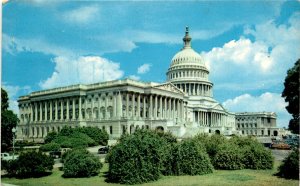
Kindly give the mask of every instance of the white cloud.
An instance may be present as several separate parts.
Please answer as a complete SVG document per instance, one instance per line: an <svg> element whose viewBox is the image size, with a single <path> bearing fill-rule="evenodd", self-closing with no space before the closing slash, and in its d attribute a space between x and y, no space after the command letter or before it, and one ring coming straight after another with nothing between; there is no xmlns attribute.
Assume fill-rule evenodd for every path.
<svg viewBox="0 0 300 186"><path fill-rule="evenodd" d="M130 75L129 78L135 80L140 80L140 77L135 75Z"/></svg>
<svg viewBox="0 0 300 186"><path fill-rule="evenodd" d="M144 74L150 71L151 64L144 64L139 67L138 66L138 70L137 73L140 74Z"/></svg>
<svg viewBox="0 0 300 186"><path fill-rule="evenodd" d="M43 81L39 84L41 88L45 89L63 86L80 83L86 84L104 81L108 81L118 79L122 77L124 73L120 68L119 64L97 56L87 56L83 57L75 58L59 57L54 58L53 62L55 63L55 70L51 76L47 80Z"/></svg>
<svg viewBox="0 0 300 186"><path fill-rule="evenodd" d="M223 47L215 48L208 52L203 52L202 54L211 72L211 77L218 86L228 85L236 83L241 83L246 86L244 90L255 89L259 85L275 86L283 82L286 72L296 61L300 55L299 45L300 41L300 14L297 13L289 18L289 25L276 25L273 21L269 21L263 24L257 25L252 29L246 26L244 31L245 35L238 40L233 40L223 45ZM249 36L254 36L254 42L247 38Z"/></svg>
<svg viewBox="0 0 300 186"><path fill-rule="evenodd" d="M280 94L267 92L265 93L264 93L259 96L253 96L249 94L244 94L237 97L233 99L229 99L224 102L223 103L224 107L230 111L237 112L264 112L262 111L271 112L276 112L277 116L277 126L280 127L287 127L290 119L291 117L288 113L285 108L287 104L281 96Z"/></svg>
<svg viewBox="0 0 300 186"><path fill-rule="evenodd" d="M53 54L58 56L62 55L66 55L70 56L75 54L70 50L54 44L49 43L42 38L37 37L29 39L22 39L11 36L4 33L3 32L2 39L2 44L3 50L13 55L16 53L21 52L27 51L30 52L41 52L45 54Z"/></svg>
<svg viewBox="0 0 300 186"><path fill-rule="evenodd" d="M88 6L82 7L65 12L62 17L63 17L66 22L69 22L79 24L87 23L93 21L93 19L99 16L98 11L99 13L99 7L94 5L95 6Z"/></svg>

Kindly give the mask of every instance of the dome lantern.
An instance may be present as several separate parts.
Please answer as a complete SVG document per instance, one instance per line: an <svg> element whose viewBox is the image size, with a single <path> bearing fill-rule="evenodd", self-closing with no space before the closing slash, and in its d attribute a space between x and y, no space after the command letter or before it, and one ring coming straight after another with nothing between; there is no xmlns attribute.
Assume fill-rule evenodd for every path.
<svg viewBox="0 0 300 186"><path fill-rule="evenodd" d="M185 35L183 39L184 43L184 48L191 48L191 41L192 39L189 35L189 28L190 27L186 26L186 30Z"/></svg>

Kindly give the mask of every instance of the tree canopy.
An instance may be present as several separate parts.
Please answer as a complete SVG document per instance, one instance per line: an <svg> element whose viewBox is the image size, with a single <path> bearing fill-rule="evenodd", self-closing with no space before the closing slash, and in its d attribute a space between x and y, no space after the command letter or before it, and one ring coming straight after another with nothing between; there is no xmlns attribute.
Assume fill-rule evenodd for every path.
<svg viewBox="0 0 300 186"><path fill-rule="evenodd" d="M289 125L289 129L294 133L299 133L299 85L299 71L300 59L298 59L294 66L290 69L287 71L287 75L285 79L284 85L284 89L282 93L282 97L284 97L286 102L288 103L288 106L286 106L287 111L291 114L293 118L290 120Z"/></svg>
<svg viewBox="0 0 300 186"><path fill-rule="evenodd" d="M13 140L12 128L16 127L17 124L19 120L16 114L13 113L13 111L9 110L8 109L9 106L8 99L9 101L7 92L3 89L1 87L1 148L3 152L7 150L8 150L8 148L12 146L12 138Z"/></svg>

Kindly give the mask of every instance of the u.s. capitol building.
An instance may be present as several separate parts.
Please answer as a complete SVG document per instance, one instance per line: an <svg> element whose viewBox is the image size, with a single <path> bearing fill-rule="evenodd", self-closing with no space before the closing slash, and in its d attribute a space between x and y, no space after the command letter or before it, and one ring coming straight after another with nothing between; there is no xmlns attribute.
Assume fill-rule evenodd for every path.
<svg viewBox="0 0 300 186"><path fill-rule="evenodd" d="M186 29L183 48L172 58L170 67L167 72L167 81L164 83L144 82L128 79L111 81L85 85L81 84L33 92L28 95L19 97L19 112L20 122L18 125L18 138L42 138L46 136L48 132L54 131L58 131L65 126L75 127L84 126L95 126L107 131L111 138L118 138L124 133L131 133L139 128L154 129L173 132L172 133L180 138L190 137L199 133L220 133L225 135L236 134L241 134L240 126L236 127L236 114L228 111L219 103L213 97L213 83L209 81L209 72L201 56L192 49L188 28ZM261 134L265 127L261 125L258 133L253 132L253 134ZM275 119L275 124L272 128L276 128L276 114L272 114L272 119ZM243 117L240 113L239 118Z"/></svg>

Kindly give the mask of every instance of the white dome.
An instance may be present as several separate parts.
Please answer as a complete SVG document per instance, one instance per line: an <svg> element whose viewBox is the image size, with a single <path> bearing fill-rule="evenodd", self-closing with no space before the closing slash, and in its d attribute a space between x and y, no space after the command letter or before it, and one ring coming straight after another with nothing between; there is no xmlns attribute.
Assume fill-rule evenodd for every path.
<svg viewBox="0 0 300 186"><path fill-rule="evenodd" d="M190 64L194 65L205 66L205 64L201 56L191 48L183 48L182 50L175 55L172 59L171 63L171 67L173 66Z"/></svg>

